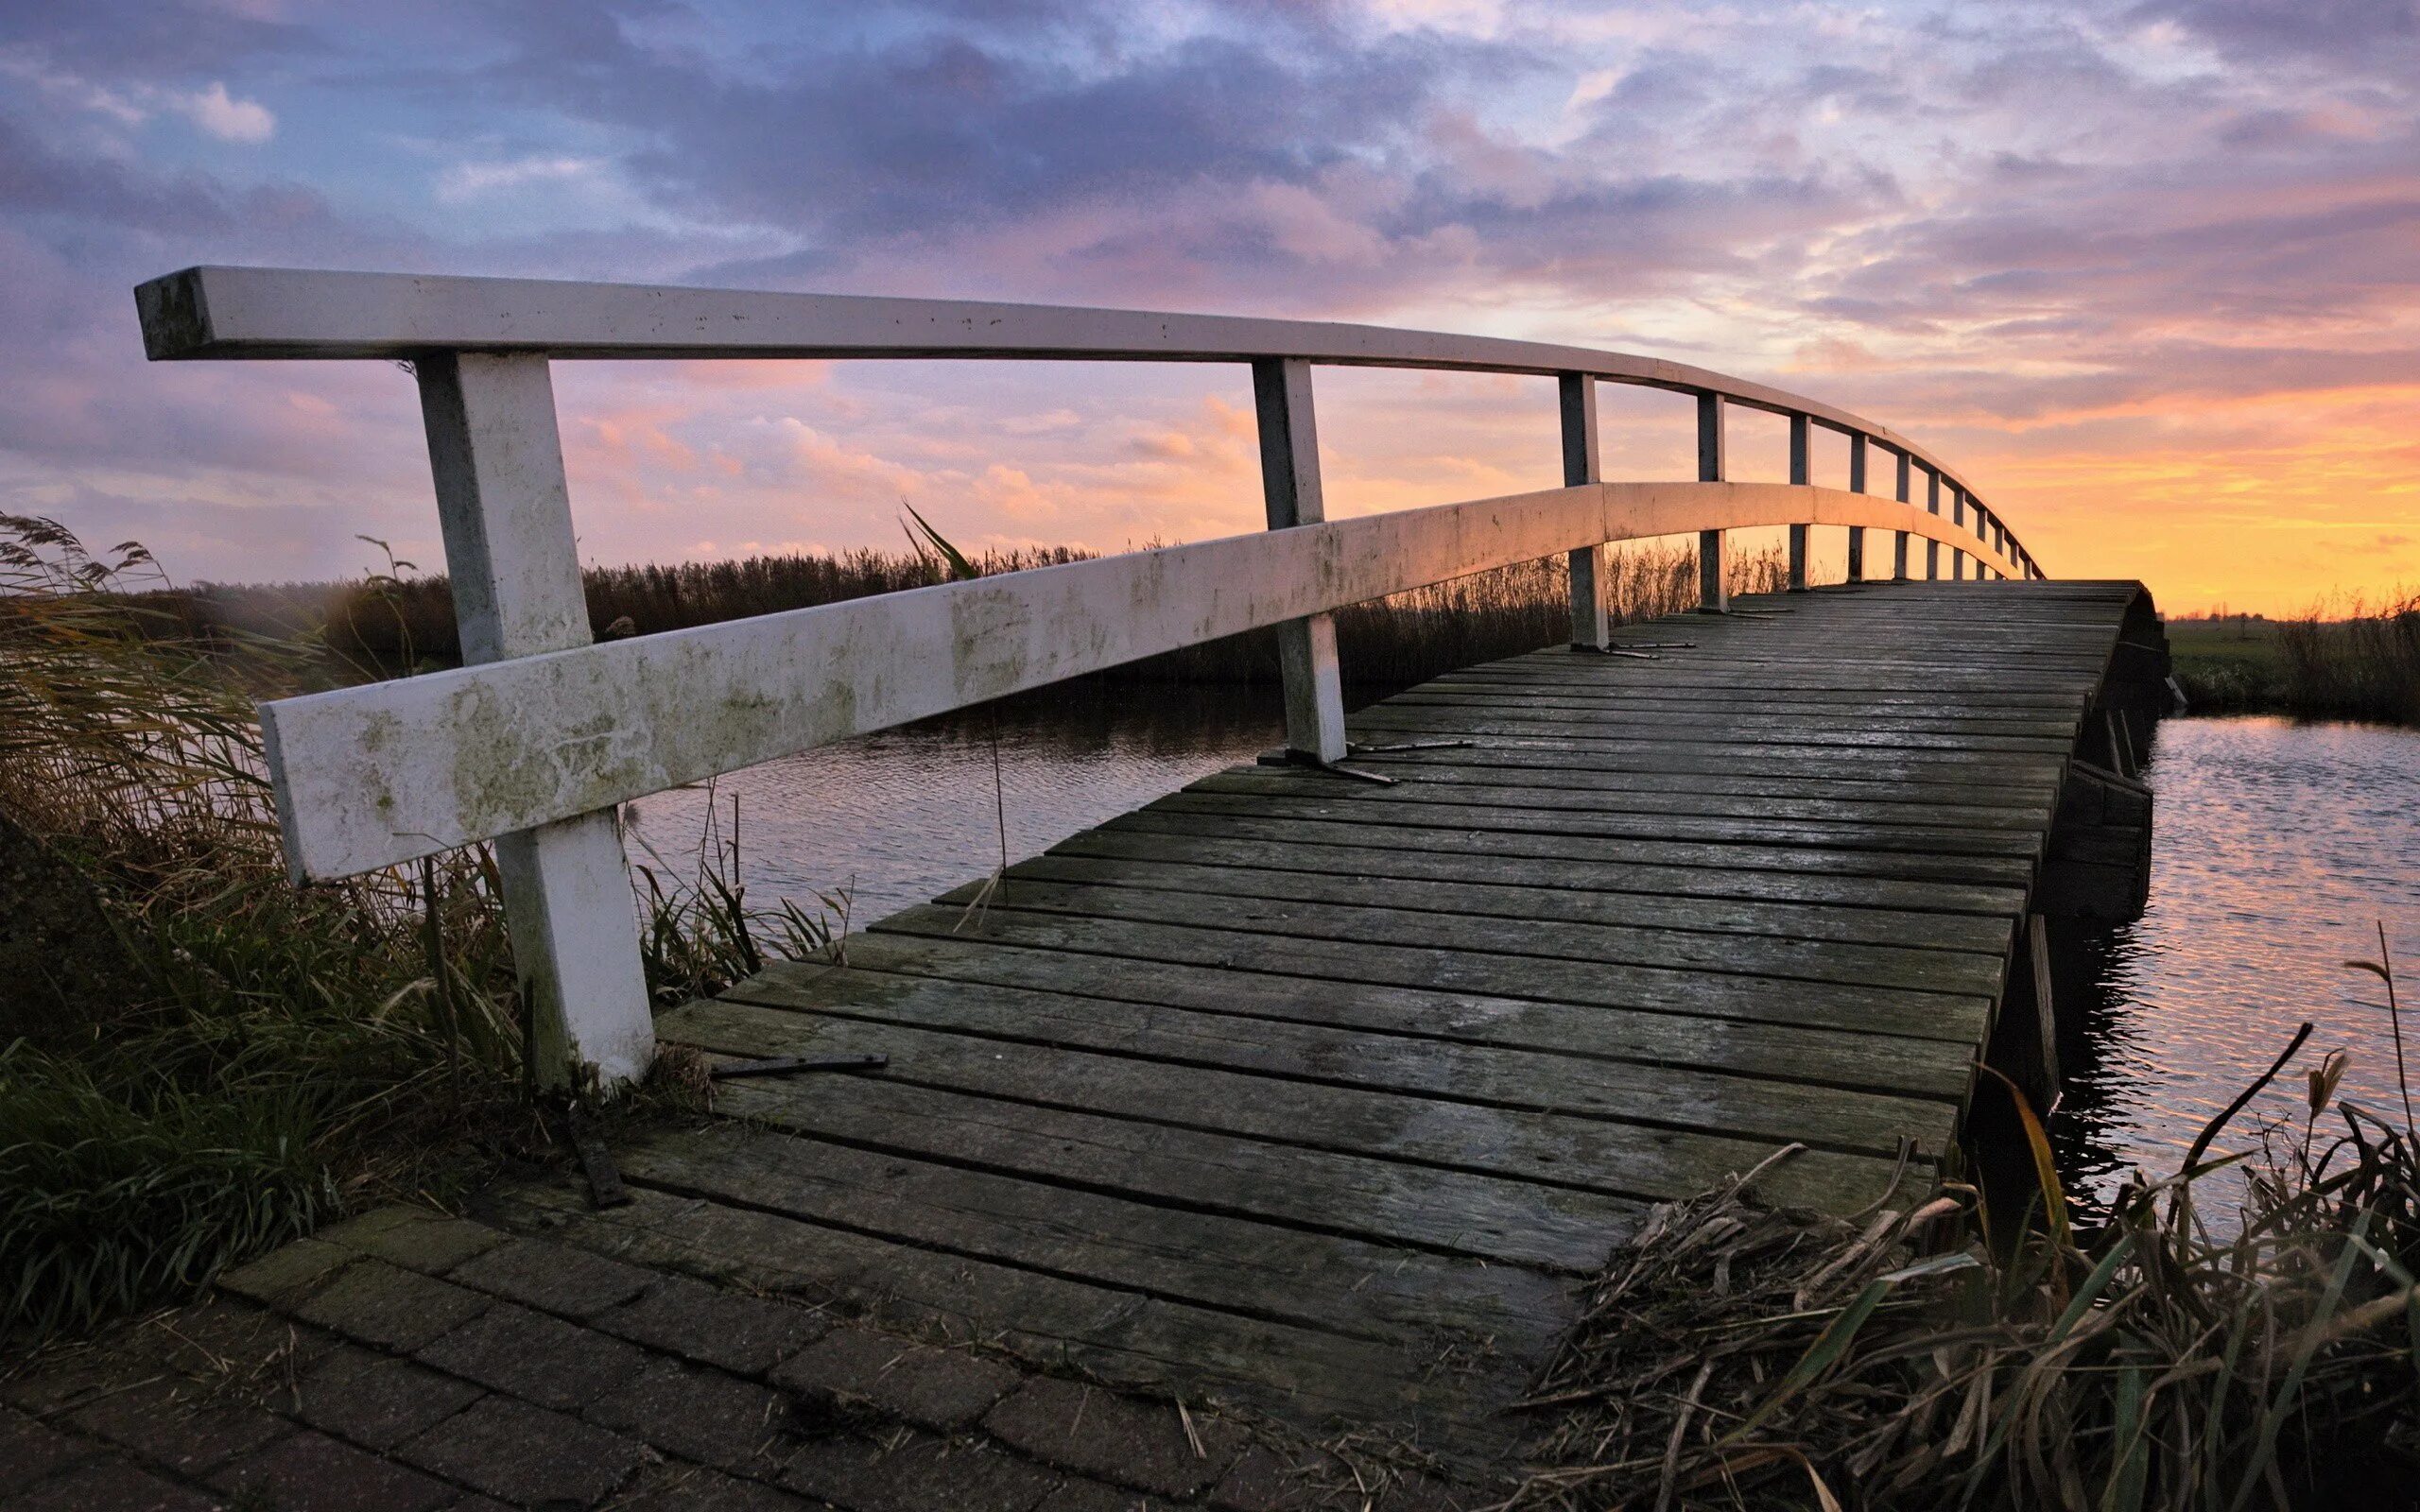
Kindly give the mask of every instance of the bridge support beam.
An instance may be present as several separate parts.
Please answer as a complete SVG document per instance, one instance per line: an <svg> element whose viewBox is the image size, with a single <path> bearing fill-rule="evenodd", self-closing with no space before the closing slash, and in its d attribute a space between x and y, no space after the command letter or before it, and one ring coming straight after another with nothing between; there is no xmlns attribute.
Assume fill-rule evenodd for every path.
<svg viewBox="0 0 2420 1512"><path fill-rule="evenodd" d="M464 662L483 663L588 645L591 640L547 360L543 354L439 353L415 364ZM527 1054L540 1085L559 1090L616 1090L643 1076L654 1056L653 1022L642 965L631 884L614 813L607 809L502 835L494 843L507 930L530 1022Z"/></svg>
<svg viewBox="0 0 2420 1512"><path fill-rule="evenodd" d="M1806 486L1811 482L1810 455L1810 421L1806 415L1796 414L1789 416L1789 481L1793 486ZM1788 587L1790 592L1803 593L1808 589L1808 526L1804 524L1792 524L1788 530Z"/></svg>
<svg viewBox="0 0 2420 1512"><path fill-rule="evenodd" d="M1903 451L1897 454L1895 472L1895 498L1900 504L1911 503L1913 458ZM1908 581L1910 574L1910 533L1902 530L1895 532L1893 577L1893 581Z"/></svg>
<svg viewBox="0 0 2420 1512"><path fill-rule="evenodd" d="M1720 393L1703 392L1697 396L1700 481L1722 481L1726 471L1724 398ZM1723 531L1707 530L1700 532L1699 554L1701 599L1698 611L1707 613L1728 612L1727 581Z"/></svg>
<svg viewBox="0 0 2420 1512"><path fill-rule="evenodd" d="M1572 550L1567 554L1572 647L1603 651L1612 644L1610 546L1599 543ZM1562 448L1565 487L1574 487L1602 481L1594 376L1566 372L1559 377Z"/></svg>
<svg viewBox="0 0 2420 1512"><path fill-rule="evenodd" d="M1321 523L1324 516L1309 364L1300 359L1255 358L1253 368L1268 524L1273 530ZM1322 613L1278 625L1288 748L1294 757L1322 765L1341 761L1348 754L1333 616Z"/></svg>
<svg viewBox="0 0 2420 1512"><path fill-rule="evenodd" d="M1849 491L1858 493L1866 493L1868 483L1868 438L1861 433L1851 435L1849 445ZM1852 583L1862 582L1865 575L1865 526L1852 526L1848 528L1846 579Z"/></svg>

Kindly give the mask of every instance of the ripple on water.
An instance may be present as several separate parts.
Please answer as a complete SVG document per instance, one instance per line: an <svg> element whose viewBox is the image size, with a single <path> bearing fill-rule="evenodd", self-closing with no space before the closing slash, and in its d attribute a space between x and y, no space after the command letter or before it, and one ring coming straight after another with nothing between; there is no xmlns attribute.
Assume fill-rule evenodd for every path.
<svg viewBox="0 0 2420 1512"><path fill-rule="evenodd" d="M2157 794L2151 909L2101 943L2099 981L2081 1005L2091 1050L2070 1087L2064 1143L2084 1176L2104 1188L2127 1164L2169 1171L2201 1126L2266 1067L2306 1018L2317 1027L2298 1068L2341 1046L2353 1057L2342 1094L2400 1111L2393 1040L2378 982L2341 963L2377 955L2379 921L2413 981L2420 982L2420 733L2376 727L2263 718L2174 719L2162 725L2148 776ZM2302 1108L2303 1079L2295 1073L2256 1105L2261 1113L2287 1117Z"/></svg>

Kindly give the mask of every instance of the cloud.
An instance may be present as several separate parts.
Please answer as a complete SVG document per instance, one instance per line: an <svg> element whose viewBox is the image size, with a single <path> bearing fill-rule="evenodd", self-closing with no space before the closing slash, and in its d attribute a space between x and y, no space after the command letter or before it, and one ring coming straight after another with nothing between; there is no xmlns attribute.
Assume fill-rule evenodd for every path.
<svg viewBox="0 0 2420 1512"><path fill-rule="evenodd" d="M1971 457L1984 485L2057 521L2071 490L2144 504L2098 511L2105 542L2198 490L2238 497L2316 463L2263 431L2325 423L2382 478L2409 454L2378 413L2420 363L2420 68L2408 1L2144 0L2118 10L2064 0L1995 8L1462 0L1202 0L1170 9L1103 0L920 0L829 18L648 0L406 1L368 15L314 0L258 5L91 0L0 12L0 488L43 490L125 520L144 494L216 500L178 540L207 561L243 563L245 523L318 499L427 533L424 471L406 386L376 365L143 367L127 285L199 260L809 287L1359 318L1640 349L1804 387ZM1248 526L1256 508L1247 396L1235 370L679 364L558 369L590 548L638 557L702 541L884 541L900 491L958 513L944 528L1107 542ZM1524 480L1552 454L1550 414L1531 388L1378 387L1321 375L1339 499L1374 507ZM1661 467L1662 442L1623 436L1624 466ZM350 529L303 538L341 557Z"/></svg>
<svg viewBox="0 0 2420 1512"><path fill-rule="evenodd" d="M215 81L204 90L167 96L166 103L215 138L234 143L255 146L269 141L276 131L276 119L270 111L256 102L232 98L223 83Z"/></svg>
<svg viewBox="0 0 2420 1512"><path fill-rule="evenodd" d="M505 161L464 163L446 168L437 180L436 195L441 202L458 203L503 191L522 189L544 183L586 180L596 176L603 165L599 160L566 156L535 156Z"/></svg>

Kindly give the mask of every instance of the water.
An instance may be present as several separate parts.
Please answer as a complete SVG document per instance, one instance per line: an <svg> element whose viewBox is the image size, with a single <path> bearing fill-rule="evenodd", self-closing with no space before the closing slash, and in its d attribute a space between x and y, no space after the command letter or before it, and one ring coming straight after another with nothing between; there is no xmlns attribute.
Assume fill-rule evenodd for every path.
<svg viewBox="0 0 2420 1512"><path fill-rule="evenodd" d="M2249 1114L2295 1115L2305 1107L2302 1070L2341 1047L2352 1057L2341 1092L2400 1120L2402 1106L2382 984L2341 963L2377 957L2380 922L2411 985L2420 984L2420 731L2256 717L2172 719L2162 724L2147 777L2156 792L2152 901L2144 919L2111 932L2086 951L2092 978L2070 988L2060 1011L2076 1013L2088 1049L2071 1073L2059 1133L2065 1163L2084 1185L2105 1193L2127 1165L2169 1173L2203 1125L2258 1075L2307 1019L2316 1027L2304 1052ZM2406 1046L2420 1073L2420 1037ZM2420 1007L2420 992L2405 991L2406 1007ZM2420 1016L2407 1016L2406 1032L2420 1033Z"/></svg>
<svg viewBox="0 0 2420 1512"><path fill-rule="evenodd" d="M2375 925L2381 920L2420 997L2420 732L2242 717L2169 720L2161 729L2149 776L2158 794L2151 910L2142 920L2084 943L2078 979L2063 981L2061 1014L2078 1031L2066 1056L2071 1082L2055 1126L2065 1163L2083 1188L2106 1191L2129 1165L2167 1172L2205 1121L2261 1072L2306 1017L2318 1025L2302 1065L2339 1046L2353 1055L2344 1091L2383 1109L2401 1107L2380 984L2340 964L2378 954ZM999 862L1003 818L1010 858L1021 858L1278 743L1281 721L1270 693L1138 686L1021 702L870 736L730 776L711 792L725 832L737 798L744 875L754 902L786 895L809 907L846 889L853 921L862 924L987 874ZM690 867L711 795L699 789L658 795L637 805L636 836L679 871ZM2289 1113L2302 1095L2298 1067L2256 1109ZM995 810L993 776L995 730L1002 800Z"/></svg>
<svg viewBox="0 0 2420 1512"><path fill-rule="evenodd" d="M729 775L714 785L660 794L635 804L633 860L652 866L650 850L681 874L692 869L710 799L726 838L736 799L742 871L752 903L786 896L811 910L847 892L852 921L867 923L988 874L1000 864L1003 828L1009 858L1016 861L1281 743L1282 716L1272 690L1194 688L1146 684L1030 698L861 737Z"/></svg>

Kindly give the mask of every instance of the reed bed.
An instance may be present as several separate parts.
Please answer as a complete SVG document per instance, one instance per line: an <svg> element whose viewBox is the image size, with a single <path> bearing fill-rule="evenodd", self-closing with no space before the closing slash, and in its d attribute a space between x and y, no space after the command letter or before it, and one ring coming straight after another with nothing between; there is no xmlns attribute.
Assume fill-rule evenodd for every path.
<svg viewBox="0 0 2420 1512"><path fill-rule="evenodd" d="M2376 610L2359 603L2341 617L2323 619L2316 614L2278 626L2278 642L2286 670L2285 687L2295 713L2420 726L2420 594L2411 594Z"/></svg>
<svg viewBox="0 0 2420 1512"><path fill-rule="evenodd" d="M2207 1509L2406 1505L2420 1455L2420 1172L2410 1118L2337 1100L2341 1053L2308 1071L2307 1120L2256 1130L2235 1155L2212 1154L2226 1125L2303 1045L2308 1025L2267 1075L2204 1130L2173 1175L2136 1179L2087 1223L2072 1219L2039 1122L2019 1105L2045 1203L1998 1229L1973 1188L1954 1181L1889 1198L1852 1219L1763 1206L1754 1194L1761 1169L1715 1193L1662 1208L1586 1291L1582 1316L1540 1381L1528 1408L1542 1420L1530 1472L1502 1512L1739 1507ZM2245 1171L2248 1197L2204 1213L2204 1182L2231 1167Z"/></svg>
<svg viewBox="0 0 2420 1512"><path fill-rule="evenodd" d="M231 1265L372 1199L459 1193L508 1157L543 1152L550 1135L522 1087L523 1015L500 923L493 862L479 847L328 886L296 889L285 877L251 699L319 673L323 645L222 626L198 638L146 606L149 558L131 545L95 558L56 523L0 515L0 863L85 894L103 927L74 947L122 957L107 973L19 973L0 1012L0 1337L42 1337L182 1296ZM751 907L734 881L736 854L713 833L691 855L648 865L643 923L650 984L662 1003L717 988L773 954L821 947L819 919ZM30 900L10 901L19 950Z"/></svg>
<svg viewBox="0 0 2420 1512"><path fill-rule="evenodd" d="M455 663L459 656L449 583L392 561L358 581L202 587L145 596L147 620L179 642L232 645L303 637L324 647L337 678ZM1364 690L1402 687L1476 662L1529 651L1568 636L1567 569L1560 557L1483 573L1342 610L1335 618L1346 680ZM949 559L921 541L908 552L764 557L722 562L586 569L584 578L592 628L600 637L653 633L937 584L954 576ZM1180 650L1100 674L1102 680L1275 684L1280 675L1274 633L1262 630ZM1614 552L1611 599L1625 621L1651 618L1694 606L1697 599L1694 547L1647 545ZM1735 594L1775 591L1786 581L1786 565L1778 549L1733 554L1728 584ZM1086 559L1092 554L1066 547L975 555L970 564L980 576Z"/></svg>

